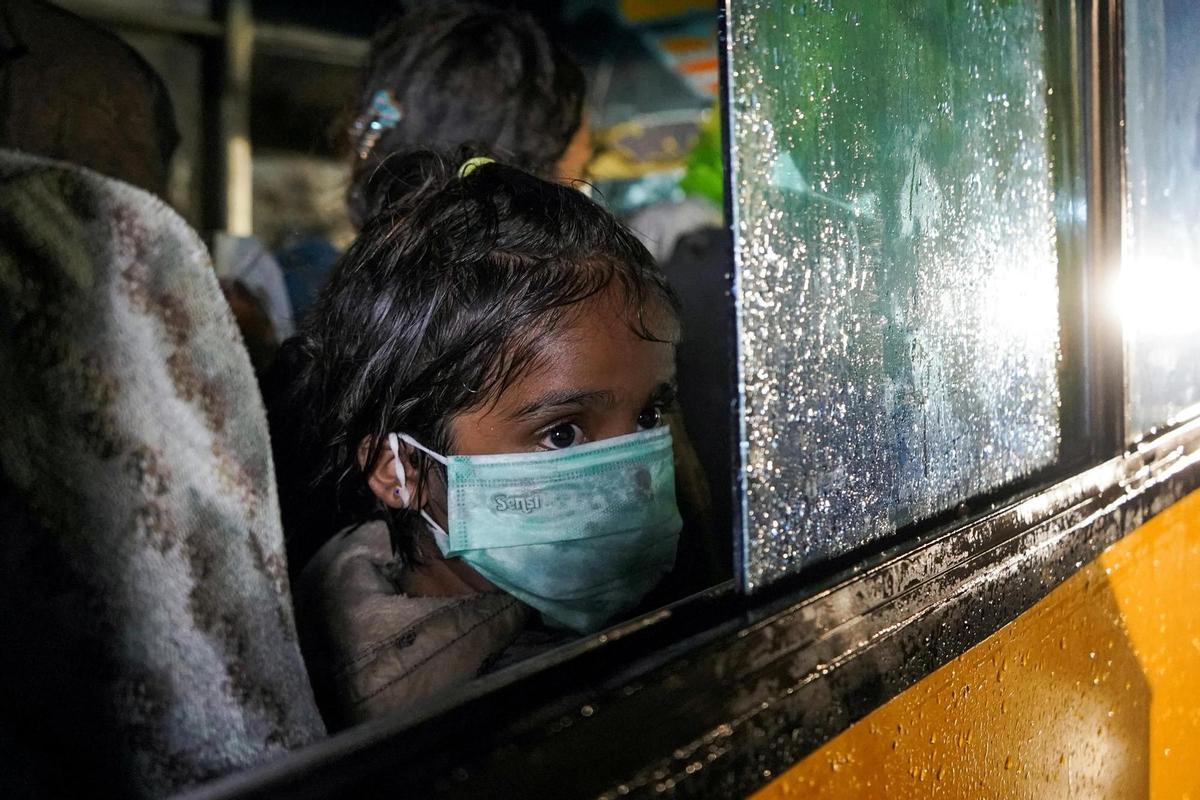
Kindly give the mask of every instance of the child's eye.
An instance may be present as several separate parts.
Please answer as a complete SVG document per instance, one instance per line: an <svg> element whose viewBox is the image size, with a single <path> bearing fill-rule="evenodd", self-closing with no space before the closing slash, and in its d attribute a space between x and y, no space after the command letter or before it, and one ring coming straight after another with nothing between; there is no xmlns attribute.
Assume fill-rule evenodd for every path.
<svg viewBox="0 0 1200 800"><path fill-rule="evenodd" d="M648 430L659 426L662 421L663 412L661 407L657 406L651 406L642 410L637 419L637 426L640 431Z"/></svg>
<svg viewBox="0 0 1200 800"><path fill-rule="evenodd" d="M567 423L562 423L550 429L538 444L548 449L564 449L580 443L583 438L583 431L578 425Z"/></svg>

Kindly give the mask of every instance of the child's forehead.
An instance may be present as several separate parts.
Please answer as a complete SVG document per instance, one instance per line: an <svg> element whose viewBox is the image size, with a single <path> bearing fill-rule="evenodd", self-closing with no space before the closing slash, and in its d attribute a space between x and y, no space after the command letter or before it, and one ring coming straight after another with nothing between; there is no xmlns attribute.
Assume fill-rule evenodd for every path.
<svg viewBox="0 0 1200 800"><path fill-rule="evenodd" d="M598 303L582 309L571 319L538 340L536 357L529 374L532 384L543 385L548 381L565 387L575 384L597 390L641 386L648 389L674 379L676 341L669 334L679 327L672 314L647 308L641 321L635 318L636 310L604 303Z"/></svg>
<svg viewBox="0 0 1200 800"><path fill-rule="evenodd" d="M528 353L518 374L505 383L483 411L489 420L515 420L525 416L523 411L532 407L561 405L569 397L582 406L634 413L675 380L675 344L669 340L657 340L641 335L623 316L604 313L604 307L594 307L590 313L580 314L572 323L560 326L531 342L535 350Z"/></svg>
<svg viewBox="0 0 1200 800"><path fill-rule="evenodd" d="M561 318L557 327L562 337L579 340L594 336L604 339L632 335L639 338L650 338L674 345L678 344L681 337L681 324L675 312L665 298L647 292L636 298L623 287L611 286L602 292L576 304Z"/></svg>
<svg viewBox="0 0 1200 800"><path fill-rule="evenodd" d="M561 390L582 387L603 391L625 387L621 393L650 391L664 383L673 383L675 376L675 355L680 326L673 309L665 299L649 296L639 306L618 289L606 290L534 323L508 343L492 374L495 381L480 399L482 405L491 408L525 402L524 395L543 391L552 385Z"/></svg>

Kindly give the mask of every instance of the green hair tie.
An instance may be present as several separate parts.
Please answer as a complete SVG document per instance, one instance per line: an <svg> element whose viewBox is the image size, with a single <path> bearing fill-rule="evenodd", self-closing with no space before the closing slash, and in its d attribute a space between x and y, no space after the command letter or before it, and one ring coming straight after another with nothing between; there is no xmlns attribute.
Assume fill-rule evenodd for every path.
<svg viewBox="0 0 1200 800"><path fill-rule="evenodd" d="M494 163L494 159L484 156L469 158L462 164L458 172L459 179L467 178L470 175L477 169L485 164Z"/></svg>

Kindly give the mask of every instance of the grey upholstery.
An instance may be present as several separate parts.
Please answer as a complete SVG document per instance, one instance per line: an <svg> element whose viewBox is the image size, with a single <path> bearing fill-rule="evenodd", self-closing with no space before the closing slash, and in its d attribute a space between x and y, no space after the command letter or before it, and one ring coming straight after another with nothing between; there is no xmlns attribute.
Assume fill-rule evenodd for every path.
<svg viewBox="0 0 1200 800"><path fill-rule="evenodd" d="M251 366L201 242L181 218L151 194L79 168L0 150L0 796L159 796L272 758L324 735L296 639L266 422Z"/></svg>

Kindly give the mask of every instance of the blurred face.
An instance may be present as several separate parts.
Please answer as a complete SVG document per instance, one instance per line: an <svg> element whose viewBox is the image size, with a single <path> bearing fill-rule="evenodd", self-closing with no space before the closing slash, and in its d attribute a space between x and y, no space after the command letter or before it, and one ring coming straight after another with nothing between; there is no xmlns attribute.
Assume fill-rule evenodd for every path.
<svg viewBox="0 0 1200 800"><path fill-rule="evenodd" d="M586 179L588 163L591 159L593 152L589 122L585 114L578 128L565 151L556 164L555 176L559 181L568 182Z"/></svg>

